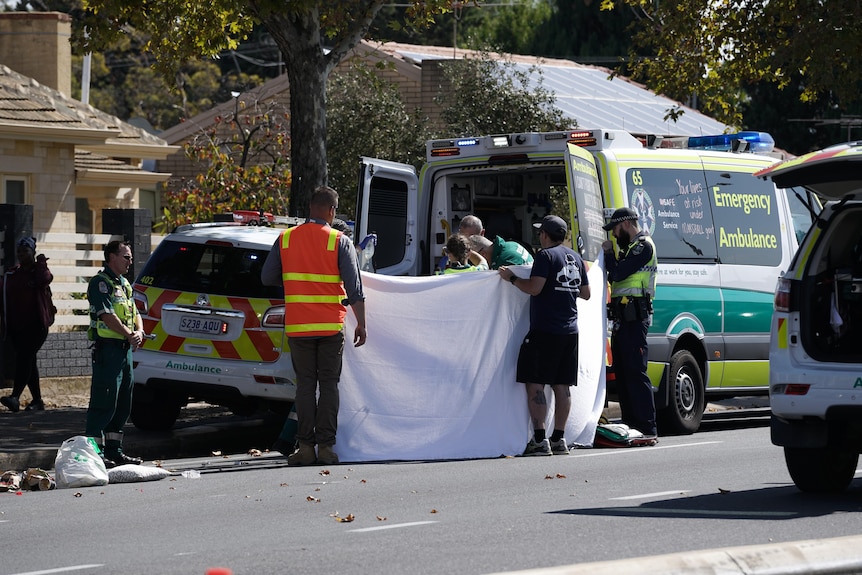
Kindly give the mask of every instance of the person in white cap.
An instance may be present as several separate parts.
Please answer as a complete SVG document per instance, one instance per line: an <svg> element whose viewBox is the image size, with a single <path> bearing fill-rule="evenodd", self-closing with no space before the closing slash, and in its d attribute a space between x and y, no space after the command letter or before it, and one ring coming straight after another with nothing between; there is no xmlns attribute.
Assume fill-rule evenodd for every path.
<svg viewBox="0 0 862 575"><path fill-rule="evenodd" d="M648 445L655 445L657 432L655 407L652 384L647 373L648 354L647 333L651 324L652 300L655 294L657 263L655 246L648 234L639 227L637 211L626 207L617 209L603 228L614 236L620 249L619 255L615 254L611 240L604 241L602 245L608 277L611 287L611 301L608 307L609 319L613 321L612 340L611 346L617 391L623 423L640 431L649 441Z"/></svg>
<svg viewBox="0 0 862 575"><path fill-rule="evenodd" d="M533 428L533 436L529 441L522 455L531 456L569 454L569 446L564 434L571 406L571 386L577 385L578 355L577 298L590 299L590 289L586 267L579 253L563 245L567 232L566 222L557 216L549 215L533 225L539 229L539 238L542 250L537 253L528 279L519 278L505 265L498 270L502 278L530 296L530 330L521 345L518 358L516 380L526 385L528 408ZM544 389L549 384L554 392L554 428L550 438L546 437L545 422L549 412Z"/></svg>

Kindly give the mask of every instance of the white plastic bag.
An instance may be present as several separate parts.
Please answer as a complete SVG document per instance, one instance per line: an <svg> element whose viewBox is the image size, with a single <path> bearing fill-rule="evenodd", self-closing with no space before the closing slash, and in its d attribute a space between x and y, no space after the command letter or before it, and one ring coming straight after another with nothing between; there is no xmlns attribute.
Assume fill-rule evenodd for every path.
<svg viewBox="0 0 862 575"><path fill-rule="evenodd" d="M83 436L75 436L64 441L57 453L55 464L56 488L71 488L106 485L109 481L109 477L103 461L98 452L98 448L93 439Z"/></svg>

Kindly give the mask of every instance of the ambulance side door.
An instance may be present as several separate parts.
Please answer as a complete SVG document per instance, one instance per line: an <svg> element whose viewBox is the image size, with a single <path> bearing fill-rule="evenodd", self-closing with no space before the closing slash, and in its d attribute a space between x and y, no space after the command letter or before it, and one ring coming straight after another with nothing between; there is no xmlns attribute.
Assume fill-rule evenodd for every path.
<svg viewBox="0 0 862 575"><path fill-rule="evenodd" d="M573 246L577 247L585 260L594 262L601 252L601 244L608 236L602 228L604 221L602 196L595 161L591 153L579 146L568 144L565 156L567 184L569 193L570 219Z"/></svg>
<svg viewBox="0 0 862 575"><path fill-rule="evenodd" d="M356 209L355 241L359 242L370 233L376 233L378 239L373 259L374 267L377 273L389 275L414 275L418 272L419 260L417 234L418 178L415 170L412 166L389 161L362 157Z"/></svg>

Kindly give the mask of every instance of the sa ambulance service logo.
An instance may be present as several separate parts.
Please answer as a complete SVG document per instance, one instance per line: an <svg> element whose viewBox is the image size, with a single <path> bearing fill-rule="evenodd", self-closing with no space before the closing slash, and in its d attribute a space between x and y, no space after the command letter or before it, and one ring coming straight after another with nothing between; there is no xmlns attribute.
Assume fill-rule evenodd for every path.
<svg viewBox="0 0 862 575"><path fill-rule="evenodd" d="M638 187L633 190L630 200L630 206L637 211L641 228L647 230L652 236L655 228L656 220L655 213L652 200L644 188Z"/></svg>

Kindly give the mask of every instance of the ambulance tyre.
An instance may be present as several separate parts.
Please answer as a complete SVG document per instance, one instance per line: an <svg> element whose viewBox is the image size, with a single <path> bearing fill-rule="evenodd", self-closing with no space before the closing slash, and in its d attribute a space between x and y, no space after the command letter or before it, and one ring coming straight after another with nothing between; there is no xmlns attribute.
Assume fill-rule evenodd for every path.
<svg viewBox="0 0 862 575"><path fill-rule="evenodd" d="M798 489L804 492L815 493L836 493L844 491L854 478L859 456L855 451L838 449L832 447L812 448L784 447L786 465L790 475Z"/></svg>
<svg viewBox="0 0 862 575"><path fill-rule="evenodd" d="M681 435L692 434L699 429L705 406L705 392L702 374L699 366L693 355L687 350L680 350L671 357L668 384L670 385L668 406L657 414L658 420L659 433L663 435Z"/></svg>
<svg viewBox="0 0 862 575"><path fill-rule="evenodd" d="M130 417L133 424L139 429L147 431L166 431L172 429L179 416L182 407L184 403L173 395L161 393L139 393L135 390Z"/></svg>

